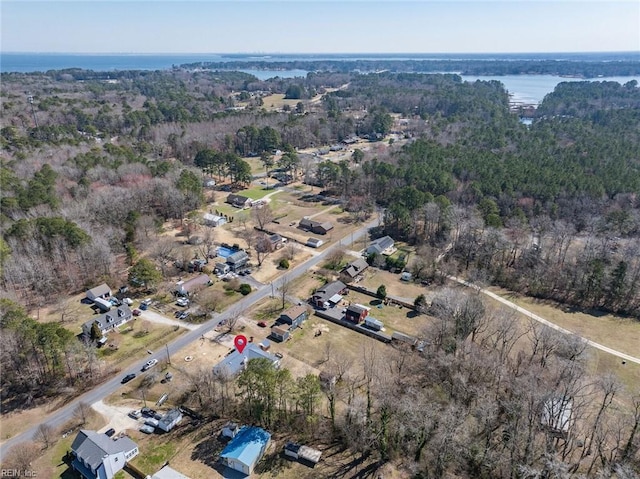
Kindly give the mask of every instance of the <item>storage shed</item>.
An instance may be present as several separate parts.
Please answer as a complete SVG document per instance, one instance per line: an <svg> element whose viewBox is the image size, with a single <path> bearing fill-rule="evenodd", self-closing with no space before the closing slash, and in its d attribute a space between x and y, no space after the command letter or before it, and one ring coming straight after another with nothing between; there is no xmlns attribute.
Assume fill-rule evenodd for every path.
<svg viewBox="0 0 640 479"><path fill-rule="evenodd" d="M240 431L227 445L222 452L220 456L220 462L230 468L248 475L252 474L254 468L264 454L270 443L271 435L262 428L245 426Z"/></svg>

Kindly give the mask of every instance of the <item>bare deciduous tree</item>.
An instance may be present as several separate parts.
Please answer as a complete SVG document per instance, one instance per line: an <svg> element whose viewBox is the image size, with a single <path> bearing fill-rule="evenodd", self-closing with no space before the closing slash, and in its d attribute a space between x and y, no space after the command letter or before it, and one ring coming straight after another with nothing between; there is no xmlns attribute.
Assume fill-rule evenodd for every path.
<svg viewBox="0 0 640 479"><path fill-rule="evenodd" d="M79 402L74 410L73 415L76 420L82 425L86 424L88 418L91 412L91 408L90 405L84 402Z"/></svg>
<svg viewBox="0 0 640 479"><path fill-rule="evenodd" d="M57 432L53 427L45 423L41 423L37 429L34 435L34 440L35 440L43 444L44 448L47 449L54 443Z"/></svg>

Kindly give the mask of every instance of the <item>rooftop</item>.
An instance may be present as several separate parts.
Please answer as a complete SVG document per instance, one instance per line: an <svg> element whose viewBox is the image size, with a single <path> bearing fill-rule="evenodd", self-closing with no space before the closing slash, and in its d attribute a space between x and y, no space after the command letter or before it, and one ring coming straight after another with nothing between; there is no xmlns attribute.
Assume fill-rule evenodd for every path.
<svg viewBox="0 0 640 479"><path fill-rule="evenodd" d="M259 459L265 445L269 443L271 436L267 431L258 427L254 427L244 426L238 433L227 445L221 453L221 457L234 459L244 464L252 465Z"/></svg>

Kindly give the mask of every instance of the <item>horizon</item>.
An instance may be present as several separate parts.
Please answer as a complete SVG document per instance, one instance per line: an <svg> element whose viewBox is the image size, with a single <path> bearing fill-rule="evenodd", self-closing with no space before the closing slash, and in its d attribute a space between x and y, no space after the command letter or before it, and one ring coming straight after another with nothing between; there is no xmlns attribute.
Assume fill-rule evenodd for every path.
<svg viewBox="0 0 640 479"><path fill-rule="evenodd" d="M386 52L380 51L360 52L356 51L350 52L333 52L329 51L321 52L247 52L239 51L217 52L199 52L189 51L173 52L159 51L149 52L127 51L99 52L83 51L85 52L61 51L8 51L0 50L0 54L21 54L44 55L93 55L97 56L120 55L137 55L141 56L162 55L168 56L191 55L213 55L217 56L228 55L236 55L262 57L271 56L315 56L328 55L332 56L367 55L390 55L394 56L431 55L445 56L450 55L471 55L475 56L498 55L543 55L566 54L574 55L605 54L640 54L640 49L636 50L602 50L580 51L512 51L470 52L466 51L448 52Z"/></svg>

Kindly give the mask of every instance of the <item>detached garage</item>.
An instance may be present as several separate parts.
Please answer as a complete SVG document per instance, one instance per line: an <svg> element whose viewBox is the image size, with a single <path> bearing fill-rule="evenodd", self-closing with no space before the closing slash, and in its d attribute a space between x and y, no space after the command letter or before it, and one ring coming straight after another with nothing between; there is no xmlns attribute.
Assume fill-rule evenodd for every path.
<svg viewBox="0 0 640 479"><path fill-rule="evenodd" d="M227 445L222 452L220 456L220 462L230 468L241 472L247 475L251 474L255 466L262 457L270 442L271 435L263 429L255 427L244 426Z"/></svg>

